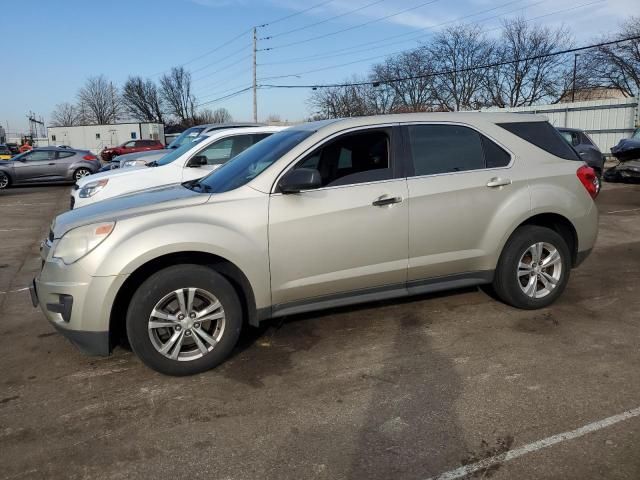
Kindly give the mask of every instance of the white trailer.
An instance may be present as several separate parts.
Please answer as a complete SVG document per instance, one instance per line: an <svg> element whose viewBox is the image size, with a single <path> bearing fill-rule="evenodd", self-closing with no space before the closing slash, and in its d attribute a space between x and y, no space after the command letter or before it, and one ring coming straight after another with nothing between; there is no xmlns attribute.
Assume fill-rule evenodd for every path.
<svg viewBox="0 0 640 480"><path fill-rule="evenodd" d="M138 123L123 123L104 125L87 125L67 127L48 127L48 137L49 145L67 145L79 149L90 150L97 155L103 148L116 146L130 140L158 140L164 144L164 125L159 123L136 122Z"/></svg>
<svg viewBox="0 0 640 480"><path fill-rule="evenodd" d="M559 127L577 128L585 130L605 155L610 155L610 148L618 143L621 138L627 138L631 136L636 128L640 127L639 97L609 99L552 104L522 107L489 108L482 111L498 111L542 114L547 117L552 125Z"/></svg>

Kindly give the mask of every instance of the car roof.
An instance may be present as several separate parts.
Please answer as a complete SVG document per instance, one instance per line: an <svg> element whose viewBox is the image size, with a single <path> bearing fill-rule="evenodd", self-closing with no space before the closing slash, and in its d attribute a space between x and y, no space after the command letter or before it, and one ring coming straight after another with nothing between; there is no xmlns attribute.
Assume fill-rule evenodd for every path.
<svg viewBox="0 0 640 480"><path fill-rule="evenodd" d="M566 127L557 127L556 128L558 131L573 132L579 133L584 131L582 129Z"/></svg>

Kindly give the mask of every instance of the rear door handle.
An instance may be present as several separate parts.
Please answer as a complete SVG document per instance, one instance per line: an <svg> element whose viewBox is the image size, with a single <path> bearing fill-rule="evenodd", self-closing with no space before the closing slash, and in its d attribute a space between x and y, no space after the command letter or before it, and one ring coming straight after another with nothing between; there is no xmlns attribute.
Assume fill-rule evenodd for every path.
<svg viewBox="0 0 640 480"><path fill-rule="evenodd" d="M497 177L493 177L495 178L490 179L486 186L490 188L496 188L498 187L510 185L512 183L511 179L505 179Z"/></svg>
<svg viewBox="0 0 640 480"><path fill-rule="evenodd" d="M390 205L402 202L402 197L389 197L385 195L384 195L372 202L373 207L374 206L379 206L377 207L383 206Z"/></svg>
<svg viewBox="0 0 640 480"><path fill-rule="evenodd" d="M47 165L51 166L55 165L55 163L50 163Z"/></svg>

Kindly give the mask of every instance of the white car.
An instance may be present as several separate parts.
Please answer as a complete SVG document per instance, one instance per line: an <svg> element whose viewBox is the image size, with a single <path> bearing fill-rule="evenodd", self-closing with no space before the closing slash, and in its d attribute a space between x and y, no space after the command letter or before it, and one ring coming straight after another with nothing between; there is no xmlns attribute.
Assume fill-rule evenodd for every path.
<svg viewBox="0 0 640 480"><path fill-rule="evenodd" d="M254 144L274 133L282 130L287 127L266 126L258 127L237 128L214 131L176 149L146 166L118 169L88 176L78 181L74 186L71 193L71 209L77 208L110 198L149 188L195 180L203 177Z"/></svg>

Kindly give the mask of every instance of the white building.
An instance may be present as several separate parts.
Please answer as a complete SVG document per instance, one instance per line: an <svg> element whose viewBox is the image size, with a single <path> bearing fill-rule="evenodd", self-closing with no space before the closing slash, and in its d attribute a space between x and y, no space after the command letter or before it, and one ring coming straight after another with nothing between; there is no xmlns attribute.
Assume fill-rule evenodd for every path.
<svg viewBox="0 0 640 480"><path fill-rule="evenodd" d="M49 145L67 145L79 149L89 150L97 154L104 148L116 146L130 140L158 140L164 144L164 125L159 123L135 122L133 123L123 123L104 125L87 125L68 127L48 127L48 137Z"/></svg>

